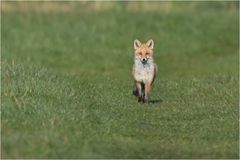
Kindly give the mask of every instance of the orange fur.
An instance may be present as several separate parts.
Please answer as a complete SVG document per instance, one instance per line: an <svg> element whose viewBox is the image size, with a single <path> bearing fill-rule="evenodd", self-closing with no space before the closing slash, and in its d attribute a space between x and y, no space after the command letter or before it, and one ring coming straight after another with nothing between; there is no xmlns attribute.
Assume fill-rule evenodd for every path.
<svg viewBox="0 0 240 160"><path fill-rule="evenodd" d="M135 52L134 51L135 59L132 71L132 73L134 80L134 89L133 94L136 96L138 96L138 101L148 102L149 97L152 85L156 77L157 71L157 65L154 63L153 58L153 44L154 46L153 40L149 40L146 44L142 44L139 40L135 40L134 42L134 46Z"/></svg>

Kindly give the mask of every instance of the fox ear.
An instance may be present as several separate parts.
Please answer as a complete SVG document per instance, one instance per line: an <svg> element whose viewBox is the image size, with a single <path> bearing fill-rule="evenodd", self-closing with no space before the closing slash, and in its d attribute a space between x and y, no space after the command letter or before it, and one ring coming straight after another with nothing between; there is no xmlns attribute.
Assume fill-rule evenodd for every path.
<svg viewBox="0 0 240 160"><path fill-rule="evenodd" d="M141 42L140 41L136 39L135 41L134 39L134 49L136 49L140 47L141 46Z"/></svg>
<svg viewBox="0 0 240 160"><path fill-rule="evenodd" d="M154 43L152 39L151 39L147 41L146 45L151 49L153 49L154 45Z"/></svg>

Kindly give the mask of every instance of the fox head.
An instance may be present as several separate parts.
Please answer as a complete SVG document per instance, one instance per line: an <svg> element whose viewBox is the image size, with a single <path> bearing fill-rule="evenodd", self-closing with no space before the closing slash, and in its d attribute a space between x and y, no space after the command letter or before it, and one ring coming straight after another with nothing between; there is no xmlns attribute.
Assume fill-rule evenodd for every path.
<svg viewBox="0 0 240 160"><path fill-rule="evenodd" d="M152 58L153 53L153 49L154 43L152 39L151 39L146 42L148 43L142 43L138 40L134 40L135 57L136 59L140 59L140 60L143 64L147 63L148 60L151 56Z"/></svg>

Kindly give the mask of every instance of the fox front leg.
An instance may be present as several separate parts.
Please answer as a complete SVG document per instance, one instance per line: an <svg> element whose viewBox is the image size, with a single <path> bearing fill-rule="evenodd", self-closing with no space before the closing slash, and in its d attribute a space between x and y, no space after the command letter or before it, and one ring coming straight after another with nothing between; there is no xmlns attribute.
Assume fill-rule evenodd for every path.
<svg viewBox="0 0 240 160"><path fill-rule="evenodd" d="M143 100L144 103L148 103L149 101L149 97L151 88L151 84L149 83L147 83L145 84L145 88L144 92L145 92Z"/></svg>
<svg viewBox="0 0 240 160"><path fill-rule="evenodd" d="M143 98L142 97L142 90L141 83L137 82L136 85L138 93L138 102L141 102Z"/></svg>
<svg viewBox="0 0 240 160"><path fill-rule="evenodd" d="M136 84L136 80L134 83L133 94L134 96L138 97L138 89Z"/></svg>

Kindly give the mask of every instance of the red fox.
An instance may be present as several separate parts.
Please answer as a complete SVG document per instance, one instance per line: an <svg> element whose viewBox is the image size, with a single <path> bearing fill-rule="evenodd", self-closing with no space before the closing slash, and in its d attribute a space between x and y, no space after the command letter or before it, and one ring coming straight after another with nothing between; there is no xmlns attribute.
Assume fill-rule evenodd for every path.
<svg viewBox="0 0 240 160"><path fill-rule="evenodd" d="M154 62L153 57L153 49L154 43L152 39L149 39L146 44L142 43L138 40L134 40L134 51L135 49L134 56L134 64L133 66L132 73L134 80L134 84L133 95L137 96L138 98L138 102L148 103L149 101L149 96L152 85L156 77L157 71L157 66Z"/></svg>

